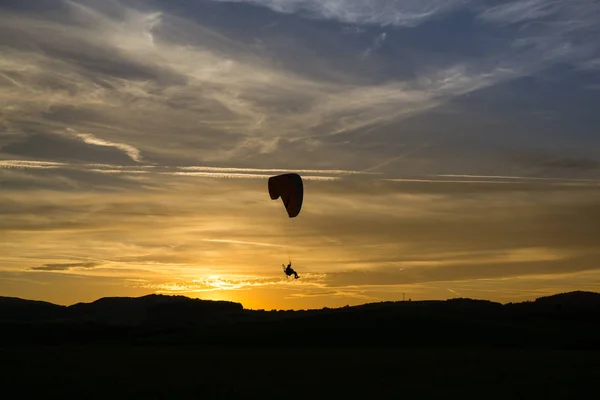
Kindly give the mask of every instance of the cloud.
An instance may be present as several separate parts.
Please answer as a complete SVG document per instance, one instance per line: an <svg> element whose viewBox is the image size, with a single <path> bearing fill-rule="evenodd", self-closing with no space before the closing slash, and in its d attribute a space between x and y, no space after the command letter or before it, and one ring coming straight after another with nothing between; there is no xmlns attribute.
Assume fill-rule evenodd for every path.
<svg viewBox="0 0 600 400"><path fill-rule="evenodd" d="M560 8L561 1L551 0L521 0L519 1L513 1L486 9L480 13L479 17L483 20L488 22L512 24L531 20L535 20L550 16L557 12Z"/></svg>
<svg viewBox="0 0 600 400"><path fill-rule="evenodd" d="M77 263L51 263L36 267L32 267L31 270L42 271L63 271L75 269L89 269L94 268L102 264L95 262L79 262Z"/></svg>
<svg viewBox="0 0 600 400"><path fill-rule="evenodd" d="M302 169L282 169L272 168L268 169L202 166L143 166L136 167L105 164L73 163L65 163L38 161L10 160L0 160L0 169L19 169L23 170L52 169L70 170L89 173L115 175L129 175L144 174L156 177L164 175L187 177L222 178L237 179L257 179L266 180L275 174L293 172L302 174L303 180L310 181L333 181L345 176L358 175L368 175L373 173L348 170ZM256 172L264 172L263 175Z"/></svg>
<svg viewBox="0 0 600 400"><path fill-rule="evenodd" d="M409 191L395 183L380 182L376 176L367 175L365 180L314 182L307 189L303 218L291 221L287 227L291 242L286 243L278 204L269 200L264 187L246 179L220 181L198 178L187 185L187 178L176 176L165 186L159 180L155 189L130 188L126 197L122 193L74 192L39 192L32 196L19 191L4 191L0 206L0 228L7 238L1 262L9 268L31 269L41 259L64 257L96 260L104 268L83 268L75 263L45 264L40 271L59 270L87 278L144 279L136 288L164 293L210 293L251 290L277 290L298 300L325 299L317 295L332 289L346 294L333 296L361 300L356 293L377 298L371 286L416 285L432 282L460 282L521 276L555 275L597 270L598 226L598 192L556 187L539 198L523 185L498 185L514 187L511 191L498 193L491 190L472 193L462 191L460 184L427 184L435 187L429 192ZM278 275L288 249L302 281L291 284Z"/></svg>
<svg viewBox="0 0 600 400"><path fill-rule="evenodd" d="M0 13L3 33L14 39L6 44L5 56L0 64L0 103L5 111L2 124L11 133L10 142L0 150L9 154L51 161L73 160L126 165L122 157L155 165L236 164L259 168L276 164L305 169L315 160L331 169L352 169L357 160L375 159L405 139L418 141L420 136L403 122L420 114L425 116L456 98L511 81L543 69L557 60L587 60L579 50L591 45L585 41L565 47L561 43L590 29L593 18L584 14L586 25L516 31L500 38L484 28L509 12L483 6L477 8L483 26L469 27L498 46L480 48L476 56L466 54L457 42L440 53L419 30L413 44L404 44L406 35L393 26L398 23L410 30L413 22L431 18L433 26L453 18L446 10L471 10L471 2L376 2L367 6L359 2L269 2L260 4L287 12L310 9L332 19L389 24L385 32L368 30L365 39L332 31L315 30L305 20L296 21L298 31L284 29L285 39L266 37L257 30L241 36L230 20L220 17L211 23L202 5L191 7L185 18L163 8L160 1L136 10L126 1L103 5L99 2L64 3L69 13L51 14L31 10ZM562 5L556 14L533 16L561 21L572 17L576 9ZM360 62L364 47L377 48L386 42L376 61ZM246 38L255 35L268 44L261 48L246 44ZM544 39L543 46L532 52L526 41ZM310 45L300 40L305 33L315 35ZM291 48L307 53L296 62ZM247 18L269 19L259 12ZM383 149L371 144L381 140ZM328 69L327 76L314 71ZM461 44L467 47L480 45L476 43ZM555 35L563 29L568 35Z"/></svg>
<svg viewBox="0 0 600 400"><path fill-rule="evenodd" d="M362 56L362 57L366 57L370 55L372 52L376 50L382 46L387 36L387 32L383 32L374 39L373 42L372 46L366 49Z"/></svg>
<svg viewBox="0 0 600 400"><path fill-rule="evenodd" d="M504 26L514 24L519 25L512 48L519 53L526 51L537 55L539 61L546 63L560 60L583 66L589 64L590 57L593 58L599 49L597 44L589 39L599 34L597 21L600 16L600 6L597 2L588 0L561 1L557 0L528 0L524 1L514 1L488 8L480 7L478 18L483 22Z"/></svg>
<svg viewBox="0 0 600 400"><path fill-rule="evenodd" d="M454 97L519 76L506 68L468 67L459 63L442 67L433 66L417 73L414 80L393 79L375 84L365 84L359 80L345 78L326 81L305 73L282 69L260 54L207 27L163 12L135 10L113 2L108 13L92 1L84 4L69 2L70 14L40 20L39 16L17 13L0 15L5 33L20 38L17 33L27 30L33 47L23 47L18 39L10 46L0 67L0 72L11 79L0 90L0 100L7 110L5 124L19 134L14 140L21 141L25 131L33 127L47 135L59 135L67 128L88 145L117 148L139 163L142 152L147 161L174 159L191 163L199 159L208 162L230 162L256 153L273 154L279 159L286 159L280 148L290 142L319 144L319 136L351 132L426 111ZM380 33L375 42L376 47L391 40L387 33ZM36 157L26 151L31 145L19 147L19 154ZM437 10L441 3L429 3L425 9ZM61 146L54 144L43 148L54 149ZM42 154L52 157L49 150Z"/></svg>
<svg viewBox="0 0 600 400"><path fill-rule="evenodd" d="M524 164L540 169L544 169L556 171L565 170L582 171L597 170L600 166L600 161L593 159L581 157L571 157L559 154L549 154L526 152L522 151L512 157L515 160Z"/></svg>
<svg viewBox="0 0 600 400"><path fill-rule="evenodd" d="M136 284L140 287L150 288L157 291L157 293L196 293L216 291L245 290L256 288L275 287L284 288L289 284L290 280L282 276L277 278L239 277L208 276L204 279L193 280L189 281L183 280L160 283L146 283L144 282ZM321 278L305 274L302 281L294 280L294 287L307 288L312 289L319 286L318 281Z"/></svg>
<svg viewBox="0 0 600 400"><path fill-rule="evenodd" d="M600 57L596 58L590 59L582 63L581 63L580 67L582 70L586 70L593 71L600 70Z"/></svg>
<svg viewBox="0 0 600 400"><path fill-rule="evenodd" d="M137 162L141 162L141 158L140 151L134 147L126 144L120 143L115 143L111 142L95 137L91 134L81 133L74 132L72 129L68 129L71 133L84 142L90 144L97 146L114 147L119 149L123 151L133 160Z"/></svg>
<svg viewBox="0 0 600 400"><path fill-rule="evenodd" d="M203 280L187 281L145 285L163 293L198 293L202 292L275 288L290 290L286 296L290 299L301 299L343 297L352 298L365 302L380 301L384 291L389 289L398 291L398 286L417 290L419 285L453 281L458 289L462 286L469 287L469 293L479 280L483 285L505 279L552 279L557 275L578 275L582 273L598 271L598 267L595 263L598 254L579 255L575 253L560 253L548 249L524 248L495 253L491 252L481 252L481 257L469 259L468 253L447 263L441 262L406 263L407 267L401 268L378 267L371 269L358 269L351 271L336 271L320 274L302 273L302 282L294 281L293 287L289 287L289 282L282 278L211 277ZM445 289L457 295L458 291ZM576 264L570 266L571 261Z"/></svg>
<svg viewBox="0 0 600 400"><path fill-rule="evenodd" d="M363 290L351 288L343 290L336 290L315 288L299 293L292 293L285 297L288 299L303 299L314 298L329 299L333 298L352 299L361 301L363 303L369 303L381 301L381 298L368 294Z"/></svg>
<svg viewBox="0 0 600 400"><path fill-rule="evenodd" d="M440 282L455 282L472 281L482 279L498 279L510 277L547 276L575 274L587 271L599 271L598 254L575 254L571 256L552 256L548 258L533 253L526 257L515 255L517 257L510 257L510 261L503 261L496 259L467 260L456 260L449 264L432 262L401 269L381 267L370 270L361 269L352 271L337 272L329 273L324 281L328 287L343 287L357 285L365 287L370 286L404 285Z"/></svg>
<svg viewBox="0 0 600 400"><path fill-rule="evenodd" d="M431 18L436 17L468 3L470 0L406 0L401 2L393 0L372 0L368 2L357 0L340 1L336 0L212 0L215 1L249 3L267 7L277 12L290 14L294 13L307 14L316 18L331 19L350 24L368 24L406 26L414 26Z"/></svg>

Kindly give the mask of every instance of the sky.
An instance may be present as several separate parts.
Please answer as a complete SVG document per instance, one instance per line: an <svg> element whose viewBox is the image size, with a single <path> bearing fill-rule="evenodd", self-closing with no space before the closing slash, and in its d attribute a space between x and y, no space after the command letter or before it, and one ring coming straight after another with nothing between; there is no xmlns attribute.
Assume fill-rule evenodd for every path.
<svg viewBox="0 0 600 400"><path fill-rule="evenodd" d="M63 303L89 302L107 296L139 296L155 293L240 302L252 309L308 309L385 301L467 297L507 303L573 290L597 290L600 285L600 68L600 4L597 0L164 0L2 0L0 10L0 295ZM299 217L287 218L282 203L269 198L266 179L285 172L298 172L304 179L304 205ZM286 278L280 266L290 260L301 279Z"/></svg>

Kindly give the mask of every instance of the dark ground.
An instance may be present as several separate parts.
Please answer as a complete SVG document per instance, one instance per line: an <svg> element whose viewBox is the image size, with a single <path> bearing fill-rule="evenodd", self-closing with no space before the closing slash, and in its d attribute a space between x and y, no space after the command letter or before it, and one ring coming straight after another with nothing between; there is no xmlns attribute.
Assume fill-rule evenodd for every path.
<svg viewBox="0 0 600 400"><path fill-rule="evenodd" d="M396 349L392 348L362 349L227 348L194 346L68 346L16 347L1 349L3 390L14 395L3 398L78 398L86 399L109 398L171 399L176 398L274 398L360 398L369 399L392 398L473 398L485 399L552 398L575 399L593 397L600 381L600 352L508 349Z"/></svg>
<svg viewBox="0 0 600 400"><path fill-rule="evenodd" d="M314 398L341 399L428 398L519 399L584 399L597 397L600 378L600 293L573 292L516 304L503 304L465 299L424 302L388 302L336 309L277 312L244 310L238 303L198 301L180 297L158 296L101 299L96 302L66 307L12 298L0 298L0 368L1 398L156 399L196 398L201 399L303 399Z"/></svg>

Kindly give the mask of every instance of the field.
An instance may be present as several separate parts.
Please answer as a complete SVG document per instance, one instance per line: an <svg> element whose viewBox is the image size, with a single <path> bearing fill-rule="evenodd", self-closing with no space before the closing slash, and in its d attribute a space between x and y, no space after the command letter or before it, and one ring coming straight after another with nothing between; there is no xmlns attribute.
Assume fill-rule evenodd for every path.
<svg viewBox="0 0 600 400"><path fill-rule="evenodd" d="M305 348L301 349L186 346L130 346L122 345L66 346L14 346L1 348L3 391L12 395L4 398L33 398L41 396L55 398L138 398L143 399L200 398L257 398L305 399L310 398L462 398L495 399L538 398L584 398L593 395L600 380L600 351L569 351L477 348L446 349L350 348Z"/></svg>

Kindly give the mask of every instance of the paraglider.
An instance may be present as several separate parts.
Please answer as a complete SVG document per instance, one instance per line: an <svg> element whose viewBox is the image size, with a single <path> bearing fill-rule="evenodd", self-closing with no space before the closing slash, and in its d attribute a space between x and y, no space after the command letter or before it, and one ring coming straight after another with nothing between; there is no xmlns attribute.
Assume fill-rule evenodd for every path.
<svg viewBox="0 0 600 400"><path fill-rule="evenodd" d="M303 182L301 176L295 173L291 173L270 177L268 181L268 187L270 196L273 201L281 197L283 203L288 214L289 218L294 218L299 214L302 207L303 199Z"/></svg>
<svg viewBox="0 0 600 400"><path fill-rule="evenodd" d="M291 261L287 266L287 268L283 263L282 265L284 272L287 276L291 276L293 274L295 277L295 279L298 279L298 275L291 267Z"/></svg>
<svg viewBox="0 0 600 400"><path fill-rule="evenodd" d="M304 191L302 178L297 173L289 173L286 174L270 177L268 181L268 188L270 197L273 201L281 198L286 211L289 218L294 218L298 216L302 208ZM284 272L288 277L293 274L296 280L298 278L298 274L291 267L291 257L289 263L287 267L283 264L282 264Z"/></svg>

